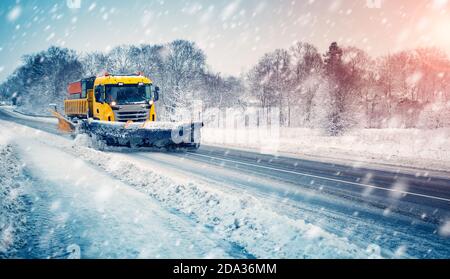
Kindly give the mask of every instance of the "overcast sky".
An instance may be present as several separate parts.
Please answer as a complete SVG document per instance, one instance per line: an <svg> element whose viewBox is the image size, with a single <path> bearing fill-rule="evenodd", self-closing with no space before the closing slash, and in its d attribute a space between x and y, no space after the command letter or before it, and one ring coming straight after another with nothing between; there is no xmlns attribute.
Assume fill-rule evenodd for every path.
<svg viewBox="0 0 450 279"><path fill-rule="evenodd" d="M238 75L247 70L266 52L279 48L287 48L296 41L312 42L323 53L333 40L342 45L353 45L364 49L373 55L381 55L401 49L423 46L437 46L450 53L450 16L448 0L267 0L130 0L81 0L80 7L68 5L66 0L0 0L0 81L4 80L19 64L22 55L46 49L51 45L58 45L81 51L101 50L106 51L119 44L153 44L169 42L175 39L186 39L195 41L206 53L212 70L226 74Z"/></svg>

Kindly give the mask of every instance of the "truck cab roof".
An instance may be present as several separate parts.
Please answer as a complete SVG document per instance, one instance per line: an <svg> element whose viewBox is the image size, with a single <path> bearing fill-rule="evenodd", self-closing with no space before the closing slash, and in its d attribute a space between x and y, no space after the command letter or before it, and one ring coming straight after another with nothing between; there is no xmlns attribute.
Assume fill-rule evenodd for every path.
<svg viewBox="0 0 450 279"><path fill-rule="evenodd" d="M137 83L151 84L152 82L150 79L144 76L140 75L106 75L104 76L98 77L95 79L94 86L101 85L112 85L121 83L126 84L139 84Z"/></svg>

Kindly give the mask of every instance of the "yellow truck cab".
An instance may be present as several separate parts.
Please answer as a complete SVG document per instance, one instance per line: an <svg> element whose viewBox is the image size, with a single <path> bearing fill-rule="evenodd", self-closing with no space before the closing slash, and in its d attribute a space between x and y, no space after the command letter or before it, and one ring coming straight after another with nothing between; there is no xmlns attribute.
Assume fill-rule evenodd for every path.
<svg viewBox="0 0 450 279"><path fill-rule="evenodd" d="M64 103L65 115L70 118L92 118L96 120L115 122L135 122L156 121L155 103L159 98L159 88L153 85L152 81L140 73L131 75L111 75L106 72L104 76L86 78L69 84L68 89L68 96Z"/></svg>

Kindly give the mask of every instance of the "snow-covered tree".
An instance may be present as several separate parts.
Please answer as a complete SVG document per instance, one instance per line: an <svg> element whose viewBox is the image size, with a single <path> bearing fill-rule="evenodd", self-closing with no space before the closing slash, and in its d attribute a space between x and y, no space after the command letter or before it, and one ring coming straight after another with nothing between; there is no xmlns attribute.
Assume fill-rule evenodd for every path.
<svg viewBox="0 0 450 279"><path fill-rule="evenodd" d="M278 107L280 110L280 124L285 123L287 119L284 112L284 108L290 108L289 96L291 82L290 79L290 55L287 50L278 49L271 53L266 54L250 72L248 77L250 84L250 89L253 94L259 101L263 108Z"/></svg>
<svg viewBox="0 0 450 279"><path fill-rule="evenodd" d="M371 57L363 50L355 47L345 47L343 50L342 60L348 76L347 81L345 103L347 117L354 121L347 120L347 125L358 125L362 127L366 126L367 116L367 108L366 101L373 88L375 80L375 63Z"/></svg>
<svg viewBox="0 0 450 279"><path fill-rule="evenodd" d="M107 55L101 52L93 52L82 55L80 58L80 62L82 63L83 67L83 72L85 77L95 76L103 74L109 70L110 61L109 60Z"/></svg>
<svg viewBox="0 0 450 279"><path fill-rule="evenodd" d="M135 67L136 63L133 63L133 60L136 49L131 46L123 45L114 48L108 53L109 65L109 69L112 73L117 74L131 74L136 72L137 70ZM136 58L135 61L139 61Z"/></svg>
<svg viewBox="0 0 450 279"><path fill-rule="evenodd" d="M202 99L207 107L214 107L222 109L229 107L233 107L239 104L244 94L245 89L242 80L238 78L234 77L227 77L225 78L220 75L220 73L213 73L209 72L204 74L203 80L202 93Z"/></svg>
<svg viewBox="0 0 450 279"><path fill-rule="evenodd" d="M450 127L450 102L444 103L446 102L437 102L435 103L431 103L426 105L420 114L418 122L418 127L426 129L435 129L439 128Z"/></svg>
<svg viewBox="0 0 450 279"><path fill-rule="evenodd" d="M265 54L251 70L249 71L248 76L249 89L252 95L257 99L259 103L262 108L266 108L274 106L276 101L276 97L273 92L274 92L271 82L272 68L271 57L269 54Z"/></svg>
<svg viewBox="0 0 450 279"><path fill-rule="evenodd" d="M22 109L29 113L35 113L39 114L46 113L48 108L48 103L58 103L61 107L66 94L67 84L82 77L82 66L75 51L64 48L54 47L50 47L48 50L33 54L23 57L23 63L2 86L7 89L7 94L17 99L17 103Z"/></svg>
<svg viewBox="0 0 450 279"><path fill-rule="evenodd" d="M333 119L335 111L335 106L334 99L332 95L335 89L335 85L330 80L325 77L321 76L315 76L315 78L311 77L306 84L309 87L313 87L315 92L311 101L311 108L309 124L312 126L310 127L318 128L322 130L327 134L336 129L334 122L330 121L330 119Z"/></svg>
<svg viewBox="0 0 450 279"><path fill-rule="evenodd" d="M199 98L197 89L201 82L201 78L206 70L206 57L202 50L197 47L193 42L182 40L176 40L164 46L164 49L161 51L164 68L161 79L163 83L163 89L162 100L167 109L171 111L181 106L182 107L189 105L191 100Z"/></svg>
<svg viewBox="0 0 450 279"><path fill-rule="evenodd" d="M325 74L330 85L330 95L332 107L332 111L328 114L329 118L328 133L334 136L342 134L346 130L354 123L354 119L352 116L352 108L353 98L352 94L354 88L356 75L353 75L352 68L345 64L343 57L344 53L342 49L338 46L336 42L333 42L330 46L328 51L324 56L324 62Z"/></svg>
<svg viewBox="0 0 450 279"><path fill-rule="evenodd" d="M141 45L140 48L134 49L133 52L134 59L133 62L135 65L134 67L140 71L142 71L153 80L155 84L161 87L164 83L163 78L165 70L165 65L163 62L163 56L164 46L160 45Z"/></svg>
<svg viewBox="0 0 450 279"><path fill-rule="evenodd" d="M315 46L307 43L298 42L290 48L291 62L291 85L288 94L289 98L288 105L297 106L301 109L296 113L300 113L300 115L296 114L296 118L302 118L301 123L309 125L311 120L312 101L318 89L318 85L317 81L320 80L320 76L322 75L323 63L321 56ZM289 118L291 121L291 109L289 109Z"/></svg>
<svg viewBox="0 0 450 279"><path fill-rule="evenodd" d="M287 50L279 49L265 54L249 72L239 77L225 77L207 67L205 54L194 42L177 40L163 45L124 45L113 48L110 52L91 52L79 54L72 50L56 47L52 47L45 51L25 56L22 64L0 86L1 99L17 102L18 107L35 112L46 112L49 102L61 105L66 93L67 84L82 77L100 75L105 72L130 74L142 71L154 81L161 89L160 116L167 112L165 119L169 119L177 108L186 108L193 99L201 99L205 107L215 107L224 108L257 103L265 109L279 108L281 113L280 124L327 128L330 135L339 135L355 125L374 128L387 127L433 127L437 125L425 125L425 119L442 116L438 105L450 101L450 61L446 53L436 48L421 48L397 52L374 59L362 50L354 47L340 47L334 42L322 59L315 46L302 42L297 43ZM320 99L324 103L322 115L318 111ZM323 122L323 116L329 117L327 126Z"/></svg>

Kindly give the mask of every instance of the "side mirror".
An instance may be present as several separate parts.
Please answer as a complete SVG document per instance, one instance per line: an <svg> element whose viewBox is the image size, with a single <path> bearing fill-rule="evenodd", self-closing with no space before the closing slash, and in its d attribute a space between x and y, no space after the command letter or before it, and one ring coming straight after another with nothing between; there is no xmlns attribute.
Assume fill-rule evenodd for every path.
<svg viewBox="0 0 450 279"><path fill-rule="evenodd" d="M159 94L160 88L157 86L155 86L154 95L154 101L158 101L159 99Z"/></svg>
<svg viewBox="0 0 450 279"><path fill-rule="evenodd" d="M53 109L53 111L57 112L57 105L53 103L49 104L49 107Z"/></svg>

